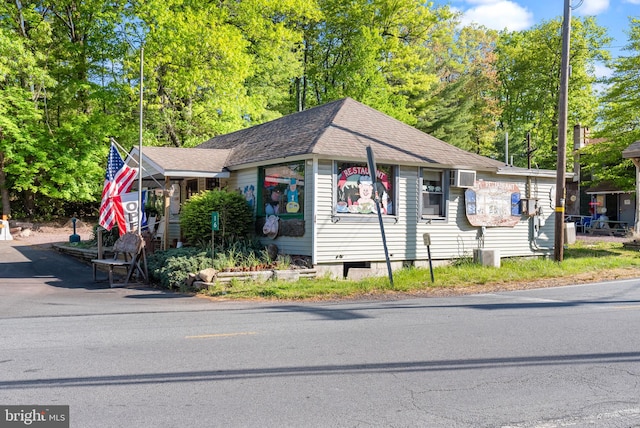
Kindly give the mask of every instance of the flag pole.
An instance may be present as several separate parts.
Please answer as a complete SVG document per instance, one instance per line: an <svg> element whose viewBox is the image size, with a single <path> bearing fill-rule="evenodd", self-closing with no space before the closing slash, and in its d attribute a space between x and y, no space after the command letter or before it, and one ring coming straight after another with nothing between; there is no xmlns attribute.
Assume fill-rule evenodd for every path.
<svg viewBox="0 0 640 428"><path fill-rule="evenodd" d="M142 153L143 131L143 74L144 52L143 45L140 48L140 78L139 113L139 160L138 183L138 213L137 230L138 234L141 234L142 229L142 214L143 210L142 203Z"/></svg>
<svg viewBox="0 0 640 428"><path fill-rule="evenodd" d="M143 171L147 172L148 170L142 166L140 162L133 157L131 155L128 150L117 142L114 137L110 137L110 141L116 146L120 153L127 153L126 160L128 162L132 161L136 165ZM148 177L154 182L161 188L165 186L157 181L153 175Z"/></svg>

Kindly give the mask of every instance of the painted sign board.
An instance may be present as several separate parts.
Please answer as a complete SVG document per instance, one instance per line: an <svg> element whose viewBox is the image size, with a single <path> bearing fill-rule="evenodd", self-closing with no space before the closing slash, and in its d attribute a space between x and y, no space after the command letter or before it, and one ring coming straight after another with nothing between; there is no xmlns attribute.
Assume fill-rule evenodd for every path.
<svg viewBox="0 0 640 428"><path fill-rule="evenodd" d="M471 225L476 226L495 227L499 226L508 227L513 227L518 224L521 218L520 197L520 191L516 183L483 181L476 181L474 187L465 191L465 207L466 215Z"/></svg>
<svg viewBox="0 0 640 428"><path fill-rule="evenodd" d="M219 229L219 213L217 212L212 212L211 215L211 225L212 231L218 231Z"/></svg>

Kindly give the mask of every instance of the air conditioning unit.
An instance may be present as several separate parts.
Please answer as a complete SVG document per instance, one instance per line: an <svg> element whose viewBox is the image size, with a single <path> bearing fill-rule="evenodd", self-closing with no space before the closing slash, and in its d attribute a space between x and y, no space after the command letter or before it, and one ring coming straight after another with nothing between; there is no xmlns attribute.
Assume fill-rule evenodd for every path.
<svg viewBox="0 0 640 428"><path fill-rule="evenodd" d="M453 187L468 188L474 187L476 179L476 171L466 170L453 170L452 173L452 182L451 184Z"/></svg>

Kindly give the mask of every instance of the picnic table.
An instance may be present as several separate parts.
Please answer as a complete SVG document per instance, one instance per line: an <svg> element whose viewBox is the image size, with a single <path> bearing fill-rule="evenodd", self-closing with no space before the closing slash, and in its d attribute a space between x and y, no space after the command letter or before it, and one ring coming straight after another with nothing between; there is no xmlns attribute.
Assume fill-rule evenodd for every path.
<svg viewBox="0 0 640 428"><path fill-rule="evenodd" d="M610 220L605 217L600 217L592 221L588 223L590 224L584 226L584 232L591 234L605 234L611 236L625 236L629 234L630 230L628 222Z"/></svg>

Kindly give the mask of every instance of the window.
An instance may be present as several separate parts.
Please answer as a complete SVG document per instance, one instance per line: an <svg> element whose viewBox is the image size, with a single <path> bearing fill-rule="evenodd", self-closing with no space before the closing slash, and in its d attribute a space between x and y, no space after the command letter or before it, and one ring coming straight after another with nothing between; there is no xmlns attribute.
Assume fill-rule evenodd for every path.
<svg viewBox="0 0 640 428"><path fill-rule="evenodd" d="M198 181L197 179L195 180L188 180L186 184L186 199L190 199L193 196L198 193Z"/></svg>
<svg viewBox="0 0 640 428"><path fill-rule="evenodd" d="M448 180L444 179L448 177L447 171L439 170L435 170L423 168L421 171L421 210L420 214L422 218L437 219L442 219L446 217L446 206L448 187Z"/></svg>
<svg viewBox="0 0 640 428"><path fill-rule="evenodd" d="M258 207L258 215L271 215L301 217L304 211L304 162L295 162L293 163L281 164L265 167L260 169L260 194L257 199L262 202Z"/></svg>
<svg viewBox="0 0 640 428"><path fill-rule="evenodd" d="M377 165L375 190L371 180L367 163L353 163L337 162L336 201L335 214L377 214L374 198L378 197L383 214L394 215L394 208L393 183L395 176L395 168L387 165Z"/></svg>
<svg viewBox="0 0 640 428"><path fill-rule="evenodd" d="M220 183L219 178L206 178L206 183L205 190L210 190L219 189L220 187Z"/></svg>

